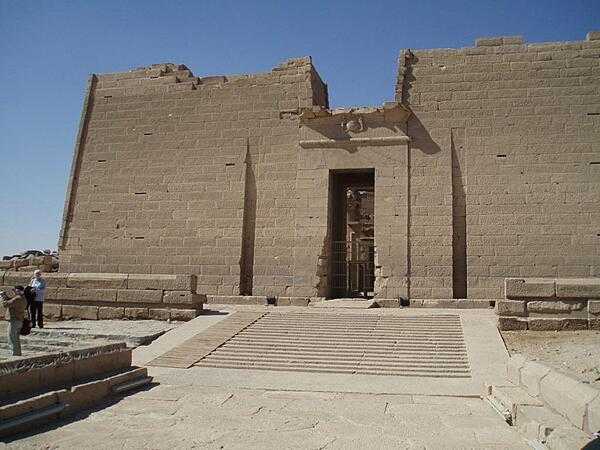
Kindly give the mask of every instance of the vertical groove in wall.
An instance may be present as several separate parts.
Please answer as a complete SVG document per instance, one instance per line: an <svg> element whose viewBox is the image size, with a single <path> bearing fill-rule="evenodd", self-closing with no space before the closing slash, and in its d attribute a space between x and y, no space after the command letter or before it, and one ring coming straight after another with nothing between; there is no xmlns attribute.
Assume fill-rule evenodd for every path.
<svg viewBox="0 0 600 450"><path fill-rule="evenodd" d="M411 247L410 243L411 237L411 185L410 181L411 175L411 145L409 141L407 145L407 157L406 161L407 169L407 184L406 189L407 205L406 214L407 212L406 231L406 244L407 242L406 251L406 294L409 300L411 297Z"/></svg>
<svg viewBox="0 0 600 450"><path fill-rule="evenodd" d="M80 164L87 133L89 115L93 102L94 91L97 81L96 75L92 74L88 80L85 99L83 104L79 127L71 167L70 176L67 188L60 231L59 235L58 246L60 250L64 250L70 223L72 219L73 201L76 195Z"/></svg>
<svg viewBox="0 0 600 450"><path fill-rule="evenodd" d="M242 229L242 243L240 261L240 295L252 295L253 286L254 266L255 233L256 225L257 194L256 179L252 162L252 156L249 141L247 146L245 162L244 193L244 205Z"/></svg>
<svg viewBox="0 0 600 450"><path fill-rule="evenodd" d="M466 202L464 186L463 171L461 163L462 152L458 152L456 146L456 141L459 140L459 147L462 151L462 146L464 129L451 128L451 137L452 193L452 223L453 227L452 244L453 280L453 298L467 298L467 273L466 234L467 230L466 225Z"/></svg>

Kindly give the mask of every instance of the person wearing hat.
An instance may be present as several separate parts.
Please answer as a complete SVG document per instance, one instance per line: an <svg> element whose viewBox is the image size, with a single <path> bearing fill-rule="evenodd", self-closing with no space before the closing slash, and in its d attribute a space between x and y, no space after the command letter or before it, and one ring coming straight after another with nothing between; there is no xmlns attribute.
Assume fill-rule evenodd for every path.
<svg viewBox="0 0 600 450"><path fill-rule="evenodd" d="M45 279L42 277L42 273L40 270L36 270L32 279L31 280L29 285L35 290L35 297L29 306L32 325L32 329L37 324L39 328L43 328L43 307L47 284Z"/></svg>
<svg viewBox="0 0 600 450"><path fill-rule="evenodd" d="M26 299L24 297L24 286L15 286L14 291L15 295L10 299L3 291L1 294L2 304L6 311L5 319L9 322L8 329L8 341L12 349L13 356L21 356L20 332L22 327L27 305Z"/></svg>

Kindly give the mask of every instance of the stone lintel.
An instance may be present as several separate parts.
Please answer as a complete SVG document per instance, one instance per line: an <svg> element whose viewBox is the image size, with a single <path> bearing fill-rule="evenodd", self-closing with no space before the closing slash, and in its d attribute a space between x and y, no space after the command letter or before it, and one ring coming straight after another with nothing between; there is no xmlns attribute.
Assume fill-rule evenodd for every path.
<svg viewBox="0 0 600 450"><path fill-rule="evenodd" d="M383 146L399 144L408 144L411 139L407 136L396 136L392 137L367 137L363 138L333 139L300 140L299 145L303 148L331 148L347 146Z"/></svg>

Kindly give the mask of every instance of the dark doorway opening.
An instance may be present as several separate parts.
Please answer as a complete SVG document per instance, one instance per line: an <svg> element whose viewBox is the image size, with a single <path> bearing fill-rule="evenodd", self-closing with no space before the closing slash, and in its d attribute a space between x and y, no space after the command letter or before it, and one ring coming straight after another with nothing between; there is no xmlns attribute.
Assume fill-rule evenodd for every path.
<svg viewBox="0 0 600 450"><path fill-rule="evenodd" d="M335 298L357 297L372 298L374 293L374 169L362 169L358 170L336 170L330 171L330 185L329 208L331 245L329 278L330 282L330 297Z"/></svg>

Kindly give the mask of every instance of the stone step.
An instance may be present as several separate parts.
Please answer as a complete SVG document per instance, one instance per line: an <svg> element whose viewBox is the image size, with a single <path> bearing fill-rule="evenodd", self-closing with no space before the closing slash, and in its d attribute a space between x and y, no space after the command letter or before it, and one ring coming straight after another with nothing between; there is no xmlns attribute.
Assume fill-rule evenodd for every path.
<svg viewBox="0 0 600 450"><path fill-rule="evenodd" d="M286 345L255 345L251 343L246 344L224 343L219 349L219 351L225 351L229 350L238 351L272 351L305 352L312 352L320 354L338 354L342 355L347 353L352 354L364 354L366 353L380 357L387 355L394 357L404 355L419 355L425 357L431 356L461 358L467 358L467 352L465 351L410 348L405 349L391 348L388 346L378 349L361 346L332 346L316 345L312 346L308 345L296 346L291 347Z"/></svg>
<svg viewBox="0 0 600 450"><path fill-rule="evenodd" d="M439 355L435 353L424 354L419 352L407 353L390 353L376 354L370 353L370 357L363 352L334 351L302 350L282 348L276 349L256 349L248 348L242 349L234 347L224 347L219 348L219 354L225 355L229 354L234 355L245 355L249 357L266 355L287 355L291 357L300 356L308 356L316 358L340 359L349 358L375 358L378 360L408 360L417 359L425 361L437 361L441 363L448 361L461 361L468 362L468 358L464 355Z"/></svg>
<svg viewBox="0 0 600 450"><path fill-rule="evenodd" d="M326 300L314 302L309 302L309 307L320 308L333 308L356 309L361 309L378 308L379 306L375 300L355 299L334 299L332 300Z"/></svg>
<svg viewBox="0 0 600 450"><path fill-rule="evenodd" d="M517 386L511 385L507 385L505 386L492 386L488 387L488 397L493 398L495 402L501 406L510 413L511 421L514 424L516 413L516 409L518 405L537 406L541 406L544 404L540 400L530 396L525 390Z"/></svg>
<svg viewBox="0 0 600 450"><path fill-rule="evenodd" d="M345 366L332 365L324 366L304 364L282 363L255 364L251 362L238 362L234 363L226 361L210 361L203 359L194 365L204 367L211 367L241 369L271 370L334 373L361 374L368 375L389 375L400 376L423 377L460 378L470 378L470 371L467 369L456 370L410 369L397 368L396 370L382 370L381 368L368 366L349 368Z"/></svg>

